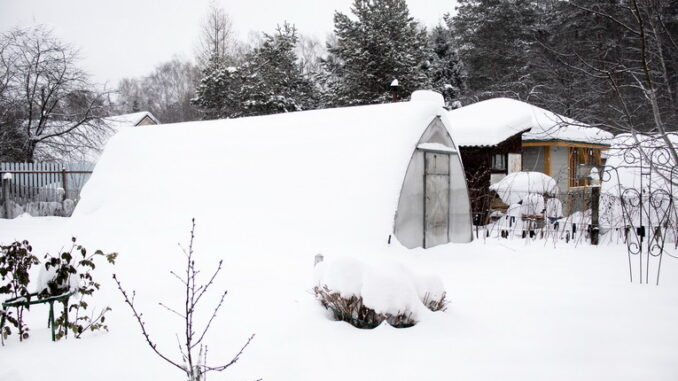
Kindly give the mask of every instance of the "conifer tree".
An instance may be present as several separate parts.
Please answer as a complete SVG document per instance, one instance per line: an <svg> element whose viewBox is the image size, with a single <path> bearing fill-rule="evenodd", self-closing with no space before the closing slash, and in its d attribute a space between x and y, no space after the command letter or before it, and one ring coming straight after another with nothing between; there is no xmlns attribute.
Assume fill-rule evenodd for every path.
<svg viewBox="0 0 678 381"><path fill-rule="evenodd" d="M536 85L531 76L530 57L534 42L533 29L536 19L535 1L525 0L459 0L456 15L448 20L460 47L460 55L469 73L468 84L470 92L477 98L482 99L501 96L507 96L527 100Z"/></svg>
<svg viewBox="0 0 678 381"><path fill-rule="evenodd" d="M306 110L314 107L316 103L312 83L303 73L296 54L295 49L298 39L296 29L292 24L285 23L272 35L264 34L262 43L246 56L241 72L243 76L241 94L240 115L244 116L259 115Z"/></svg>
<svg viewBox="0 0 678 381"><path fill-rule="evenodd" d="M430 41L432 52L431 65L429 70L429 74L432 84L433 89L442 94L448 107L454 107L460 100L466 91L466 85L467 73L457 51L450 29L442 25L438 25L432 29L430 36Z"/></svg>
<svg viewBox="0 0 678 381"><path fill-rule="evenodd" d="M399 82L401 98L407 97L414 90L431 87L426 71L429 65L427 61L429 54L426 31L411 17L405 0L354 0L351 10L355 19L336 11L334 18L336 43L327 46L331 57L327 68L338 81L329 88L334 105L348 105L378 103L391 100L389 85L395 78Z"/></svg>
<svg viewBox="0 0 678 381"><path fill-rule="evenodd" d="M238 115L240 111L240 104L241 80L238 74L238 69L232 66L228 66L226 62L217 55L212 55L202 72L202 77L197 87L195 96L190 102L203 112L203 119L215 119L232 117Z"/></svg>

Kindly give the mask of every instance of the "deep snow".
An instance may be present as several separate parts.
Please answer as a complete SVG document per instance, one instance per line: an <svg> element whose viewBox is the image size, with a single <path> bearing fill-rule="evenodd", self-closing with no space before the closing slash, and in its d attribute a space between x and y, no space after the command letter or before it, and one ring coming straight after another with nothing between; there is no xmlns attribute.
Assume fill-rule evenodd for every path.
<svg viewBox="0 0 678 381"><path fill-rule="evenodd" d="M217 285L229 289L225 306L208 340L211 361L228 360L251 332L257 335L236 366L210 379L325 380L575 380L675 380L677 376L678 334L678 260L665 257L661 286L629 284L626 254L620 246L587 247L562 244L546 247L542 241L504 240L444 245L432 249L407 251L387 248L373 252L350 251L343 254L359 257L379 258L385 255L413 269L436 273L441 277L452 302L446 312L427 312L415 327L400 330L384 325L372 330L359 330L343 322L333 322L312 295L314 252L302 246L295 252L260 251L257 255L242 256L227 245L232 238L218 227L197 223L197 258L203 268L210 268L221 257L227 266ZM29 313L33 336L25 343L11 341L0 350L0 380L65 380L182 379L178 372L158 359L145 344L131 315L109 277L111 266L101 264L98 274L104 285L97 303L110 303L109 333L86 334L84 339L51 343L45 326L46 310L39 307ZM122 239L109 232L98 232L95 225L78 239L89 248L115 249L120 252L119 262L114 268L126 287L137 289L137 300L160 347L176 355L174 332L180 331L179 321L156 304L160 301L179 304L178 288L168 269L181 267L182 257L175 243L188 241L189 220L176 229ZM31 240L36 253L53 252L66 243L77 227L72 219L51 217L0 220L0 243L23 238ZM68 372L63 364L75 364L78 358L82 363Z"/></svg>
<svg viewBox="0 0 678 381"><path fill-rule="evenodd" d="M24 218L0 221L0 242L28 239L39 257L68 246L72 235L88 249L119 252L117 265L99 264L96 274L103 287L93 305L110 305L109 333L86 334L84 339L51 343L45 324L47 312L44 307L32 309L28 318L34 334L25 344L12 341L0 350L0 380L116 380L183 379L181 374L150 351L109 275L114 271L127 290L137 290L136 303L160 349L177 358L176 334L182 329L180 320L157 304L180 305L182 297L180 285L168 272L181 270L184 258L176 243L187 244L191 217L196 217L196 259L206 275L223 258L225 267L197 318L207 319L221 289L229 289L224 306L207 339L209 364L227 363L253 332L256 337L235 366L209 379L324 380L635 380L640 379L673 380L677 379L678 261L666 257L660 287L629 284L625 248L617 246L593 247L511 240L442 245L428 250L407 250L389 237L407 164L425 127L437 116L451 129L441 105L425 96L415 102L296 113L265 117L125 129L111 139L72 218ZM451 303L446 312L421 311L415 327L397 330L385 324L373 330L359 330L345 323L333 321L313 296L315 255L322 253L328 262L344 257L404 267L417 274L433 273L441 279ZM63 364L77 364L67 372Z"/></svg>

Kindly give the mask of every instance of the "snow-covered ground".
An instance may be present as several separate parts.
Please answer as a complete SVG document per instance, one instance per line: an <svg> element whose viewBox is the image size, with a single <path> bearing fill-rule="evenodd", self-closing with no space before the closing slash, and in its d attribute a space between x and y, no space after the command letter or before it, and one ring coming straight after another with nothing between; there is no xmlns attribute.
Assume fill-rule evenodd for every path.
<svg viewBox="0 0 678 381"><path fill-rule="evenodd" d="M629 284L625 247L561 244L545 247L543 241L503 240L444 245L428 250L405 250L396 245L360 251L340 248L324 253L327 258L340 255L392 259L416 270L437 273L443 280L451 302L446 312L425 312L415 327L397 330L385 324L373 330L359 330L343 322L332 321L312 295L314 250L300 243L294 251L282 245L280 252L269 249L276 245L253 242L247 255L234 251L229 235L219 226L197 223L196 245L198 264L208 271L223 257L226 266L215 287L229 289L224 308L207 339L210 363L227 362L252 332L257 335L238 363L223 373L210 375L210 379L329 380L678 380L678 259L664 258L661 286ZM46 307L33 308L28 315L33 336L22 344L13 339L0 349L0 380L166 380L183 378L177 370L156 357L145 343L130 313L109 276L113 269L128 289L137 289L137 302L159 347L176 358L177 348L175 333L181 331L181 321L157 305L158 301L176 305L181 302L180 288L168 270L180 269L183 257L176 244L187 242L190 221L147 228L142 235L124 230L99 229L91 220L88 227L73 218L45 218L0 219L0 242L7 243L15 239L29 239L38 257L66 246L72 233L89 249L115 250L120 253L117 266L100 263L97 274L103 285L95 305L110 304L109 333L86 334L82 340L70 339L52 344L46 324ZM203 307L209 311L215 301L216 291Z"/></svg>

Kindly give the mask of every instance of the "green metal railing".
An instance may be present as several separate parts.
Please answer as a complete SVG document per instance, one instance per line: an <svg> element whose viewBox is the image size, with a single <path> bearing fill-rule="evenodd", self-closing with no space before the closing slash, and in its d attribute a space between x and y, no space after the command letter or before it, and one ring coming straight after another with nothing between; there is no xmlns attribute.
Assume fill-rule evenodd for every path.
<svg viewBox="0 0 678 381"><path fill-rule="evenodd" d="M63 304L65 313L65 333L68 334L68 306L69 298L77 292L75 291L67 293L43 298L37 298L40 293L33 293L23 296L7 299L2 304L3 310L13 307L27 307L31 305L42 304L49 304L48 326L51 330L52 341L56 341L56 336L54 320L54 302L60 302ZM0 320L0 333L2 330L6 320L6 313L3 313L2 317ZM31 300L34 296L37 299Z"/></svg>

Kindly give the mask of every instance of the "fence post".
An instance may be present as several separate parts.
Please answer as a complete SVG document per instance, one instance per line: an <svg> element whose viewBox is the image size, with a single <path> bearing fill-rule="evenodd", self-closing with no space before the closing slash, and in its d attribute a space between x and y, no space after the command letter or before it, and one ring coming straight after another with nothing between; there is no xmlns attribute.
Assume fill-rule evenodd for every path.
<svg viewBox="0 0 678 381"><path fill-rule="evenodd" d="M63 199L69 198L67 196L67 173L65 167L62 167L61 176L62 174L62 187L64 191L64 194Z"/></svg>
<svg viewBox="0 0 678 381"><path fill-rule="evenodd" d="M9 203L10 199L9 198L10 183L12 179L12 174L8 172L2 175L2 190L3 200L5 212L5 218L9 219L13 217L10 214L11 209Z"/></svg>
<svg viewBox="0 0 678 381"><path fill-rule="evenodd" d="M600 186L592 186L591 189L591 245L598 245L599 241L599 206L600 190Z"/></svg>

